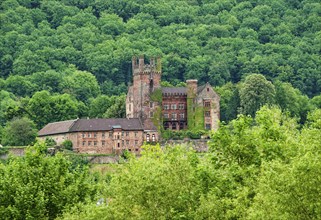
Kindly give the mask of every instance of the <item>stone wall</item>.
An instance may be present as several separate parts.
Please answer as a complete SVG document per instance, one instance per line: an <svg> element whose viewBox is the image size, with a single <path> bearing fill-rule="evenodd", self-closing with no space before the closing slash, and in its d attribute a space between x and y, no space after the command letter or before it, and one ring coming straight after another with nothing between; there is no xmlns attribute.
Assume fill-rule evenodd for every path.
<svg viewBox="0 0 321 220"><path fill-rule="evenodd" d="M164 141L160 143L162 147L164 147L168 145L186 145L187 147L191 147L197 152L207 152L208 150L208 139L186 139L182 140L170 140Z"/></svg>
<svg viewBox="0 0 321 220"><path fill-rule="evenodd" d="M6 148L8 151L8 153L0 155L0 159L7 159L9 156L11 154L15 156L24 156L25 154L25 147L15 147L13 148Z"/></svg>

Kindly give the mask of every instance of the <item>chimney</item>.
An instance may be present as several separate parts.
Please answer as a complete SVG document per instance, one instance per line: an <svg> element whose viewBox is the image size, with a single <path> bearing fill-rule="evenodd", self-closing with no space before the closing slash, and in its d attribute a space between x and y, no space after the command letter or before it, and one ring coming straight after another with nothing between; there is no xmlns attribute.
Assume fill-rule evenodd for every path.
<svg viewBox="0 0 321 220"><path fill-rule="evenodd" d="M132 72L134 75L134 71L137 65L137 59L134 55L132 58Z"/></svg>
<svg viewBox="0 0 321 220"><path fill-rule="evenodd" d="M186 81L187 85L187 98L195 98L197 93L197 89L198 85L197 86L198 81L195 79L190 79L192 80L188 80Z"/></svg>
<svg viewBox="0 0 321 220"><path fill-rule="evenodd" d="M143 72L144 68L144 57L142 54L139 58L139 71L142 72Z"/></svg>
<svg viewBox="0 0 321 220"><path fill-rule="evenodd" d="M162 70L161 65L161 58L159 57L157 57L157 60L156 71L161 72L161 68Z"/></svg>

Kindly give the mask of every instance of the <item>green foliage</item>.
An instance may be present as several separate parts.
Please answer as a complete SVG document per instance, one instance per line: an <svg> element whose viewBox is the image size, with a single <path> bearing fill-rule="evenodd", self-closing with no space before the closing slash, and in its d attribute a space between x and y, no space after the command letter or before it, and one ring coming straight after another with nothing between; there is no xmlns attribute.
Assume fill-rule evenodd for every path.
<svg viewBox="0 0 321 220"><path fill-rule="evenodd" d="M37 129L36 131L35 125L30 119L26 118L16 118L11 121L7 123L3 130L2 135L2 143L3 145L16 146L24 146L32 144L35 142L37 134Z"/></svg>
<svg viewBox="0 0 321 220"><path fill-rule="evenodd" d="M77 70L73 67L70 67L67 71L71 71L70 75L65 78L63 83L62 84L62 90L73 95L79 100L85 102L90 98L93 98L100 94L100 89L97 81L95 77L91 73Z"/></svg>
<svg viewBox="0 0 321 220"><path fill-rule="evenodd" d="M73 145L72 141L68 140L64 140L61 145L62 145L62 146L64 149L72 151L73 149Z"/></svg>
<svg viewBox="0 0 321 220"><path fill-rule="evenodd" d="M69 207L85 202L94 198L96 190L92 180L88 175L88 170L84 169L71 169L71 163L60 154L53 157L49 157L42 153L46 147L44 144L38 144L27 149L25 157L21 157L11 158L6 165L0 165L0 171L1 175L0 184L0 213L3 219L54 219Z"/></svg>
<svg viewBox="0 0 321 220"><path fill-rule="evenodd" d="M275 100L275 90L274 86L271 82L267 81L265 77L263 75L259 74L252 74L248 76L247 76L244 82L240 87L239 93L240 97L240 107L241 105L240 112L243 114L248 114L252 116L254 116L255 112L261 107L266 104L274 104Z"/></svg>
<svg viewBox="0 0 321 220"><path fill-rule="evenodd" d="M124 118L126 115L126 96L127 95L123 94L119 96L114 98L114 99L112 102L112 104L106 111L103 115L103 117L108 118Z"/></svg>
<svg viewBox="0 0 321 220"><path fill-rule="evenodd" d="M108 206L103 206L96 211L92 212L88 212L88 210L97 210L94 207L85 209L83 213L77 214L83 218L100 219L153 219L157 218L176 219L180 218L187 219L193 219L200 195L199 185L199 181L197 177L196 167L198 163L198 158L194 152L186 150L184 147L174 147L163 150L157 145L145 145L142 155L139 159L132 159L125 165L121 171L114 174L108 187ZM71 218L67 214L66 218Z"/></svg>
<svg viewBox="0 0 321 220"><path fill-rule="evenodd" d="M28 110L31 115L33 120L37 123L39 129L45 125L50 122L66 120L70 119L74 119L81 115L81 110L84 107L78 102L73 97L68 94L58 95L52 95L47 91L43 91L35 93L28 102L27 107Z"/></svg>
<svg viewBox="0 0 321 220"><path fill-rule="evenodd" d="M237 109L238 111L240 105L239 90L238 86L230 82L220 87L219 87L214 90L219 94L220 98L220 120L225 122L229 122L231 120L236 118L237 116Z"/></svg>
<svg viewBox="0 0 321 220"><path fill-rule="evenodd" d="M288 111L292 115L291 116L299 118L302 123L306 120L307 113L311 108L308 97L303 95L298 89L294 89L291 85L292 84L286 83L277 82L273 85L275 85L276 95L276 103L280 106L283 111Z"/></svg>
<svg viewBox="0 0 321 220"><path fill-rule="evenodd" d="M197 129L193 129L191 130L181 130L177 131L169 130L163 130L161 134L162 134L162 139L165 140L171 140L169 139L178 140L183 140L184 138L197 139L201 139L202 135L204 135L208 133L208 132L202 129L198 130Z"/></svg>
<svg viewBox="0 0 321 220"><path fill-rule="evenodd" d="M162 101L162 91L161 89L157 89L151 93L150 96L151 101L156 102L158 102L160 105Z"/></svg>
<svg viewBox="0 0 321 220"><path fill-rule="evenodd" d="M46 146L56 146L57 145L56 141L52 138L46 137L45 142Z"/></svg>
<svg viewBox="0 0 321 220"><path fill-rule="evenodd" d="M217 87L221 87L221 119L227 122L235 118L239 105L238 89L233 86L251 73L261 74L269 80L291 83L294 89L285 94L281 92L288 86L282 85L276 89L276 100L282 109L286 108L293 115L301 118L301 124L305 119L307 110L304 106L306 99L305 95L311 98L321 93L321 64L318 49L321 45L320 22L320 3L316 1L246 1L198 1L172 0L155 2L150 0L143 1L138 3L132 0L119 2L105 1L18 1L6 0L1 2L1 10L0 69L0 88L14 94L16 105L10 111L0 115L1 125L15 117L28 116L28 110L19 97L31 97L38 91L46 90L55 95L67 93L78 101L80 107L78 116L101 117L101 111L96 115L88 110L83 103L89 104L91 99L98 97L100 93L109 96L125 93L132 78L131 67L131 57L136 54L145 54L149 57L162 56L162 64L157 66L158 71L162 65L162 86L183 86L186 79L198 79L200 84L208 82ZM289 107L287 102L292 97L300 103ZM247 113L246 103L241 103L241 113ZM38 128L42 127L44 122L34 118ZM74 113L67 112L63 118L74 118ZM48 116L46 121L57 121L56 117ZM250 114L254 113L262 105L258 105ZM302 97L295 88L302 92Z"/></svg>

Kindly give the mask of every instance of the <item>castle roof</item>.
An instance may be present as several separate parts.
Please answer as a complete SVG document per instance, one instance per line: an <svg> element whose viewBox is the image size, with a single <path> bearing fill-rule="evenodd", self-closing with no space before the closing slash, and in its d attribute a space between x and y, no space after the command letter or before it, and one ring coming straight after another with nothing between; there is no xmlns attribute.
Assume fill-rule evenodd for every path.
<svg viewBox="0 0 321 220"><path fill-rule="evenodd" d="M38 132L38 136L43 136L55 134L60 134L69 132L71 126L78 120L76 119L72 120L62 121L50 123L48 124L44 127Z"/></svg>
<svg viewBox="0 0 321 220"><path fill-rule="evenodd" d="M48 124L38 132L38 136L43 136L50 135L67 133L71 132L94 131L109 131L114 129L131 130L144 130L142 124L138 118L133 118L129 119L125 118L113 118L111 119L78 119L58 122L50 123Z"/></svg>
<svg viewBox="0 0 321 220"><path fill-rule="evenodd" d="M180 94L187 95L187 88L185 87L162 87L162 94ZM198 94L203 91L206 86L208 83L201 86L198 86L197 89L197 94Z"/></svg>
<svg viewBox="0 0 321 220"><path fill-rule="evenodd" d="M129 118L131 119L123 118L111 118L109 119L80 119L71 127L70 132L89 131L108 131L118 128L116 129L129 130L143 130L142 124L138 118Z"/></svg>
<svg viewBox="0 0 321 220"><path fill-rule="evenodd" d="M162 87L162 94L181 94L186 95L187 93L187 88L185 87Z"/></svg>

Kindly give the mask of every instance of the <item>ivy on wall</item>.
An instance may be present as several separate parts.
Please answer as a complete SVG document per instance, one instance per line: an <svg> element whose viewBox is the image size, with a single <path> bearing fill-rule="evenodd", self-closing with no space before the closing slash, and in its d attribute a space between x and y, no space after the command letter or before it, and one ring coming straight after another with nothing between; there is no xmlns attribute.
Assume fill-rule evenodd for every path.
<svg viewBox="0 0 321 220"><path fill-rule="evenodd" d="M159 132L163 130L162 110L162 91L159 87L159 89L155 89L150 95L150 100L158 104L157 105L155 108L154 114L152 120L152 121L157 128Z"/></svg>
<svg viewBox="0 0 321 220"><path fill-rule="evenodd" d="M204 107L202 106L197 106L197 104L194 104L193 101L195 99L189 98L187 100L187 117L188 129L191 130L200 130L204 129Z"/></svg>

